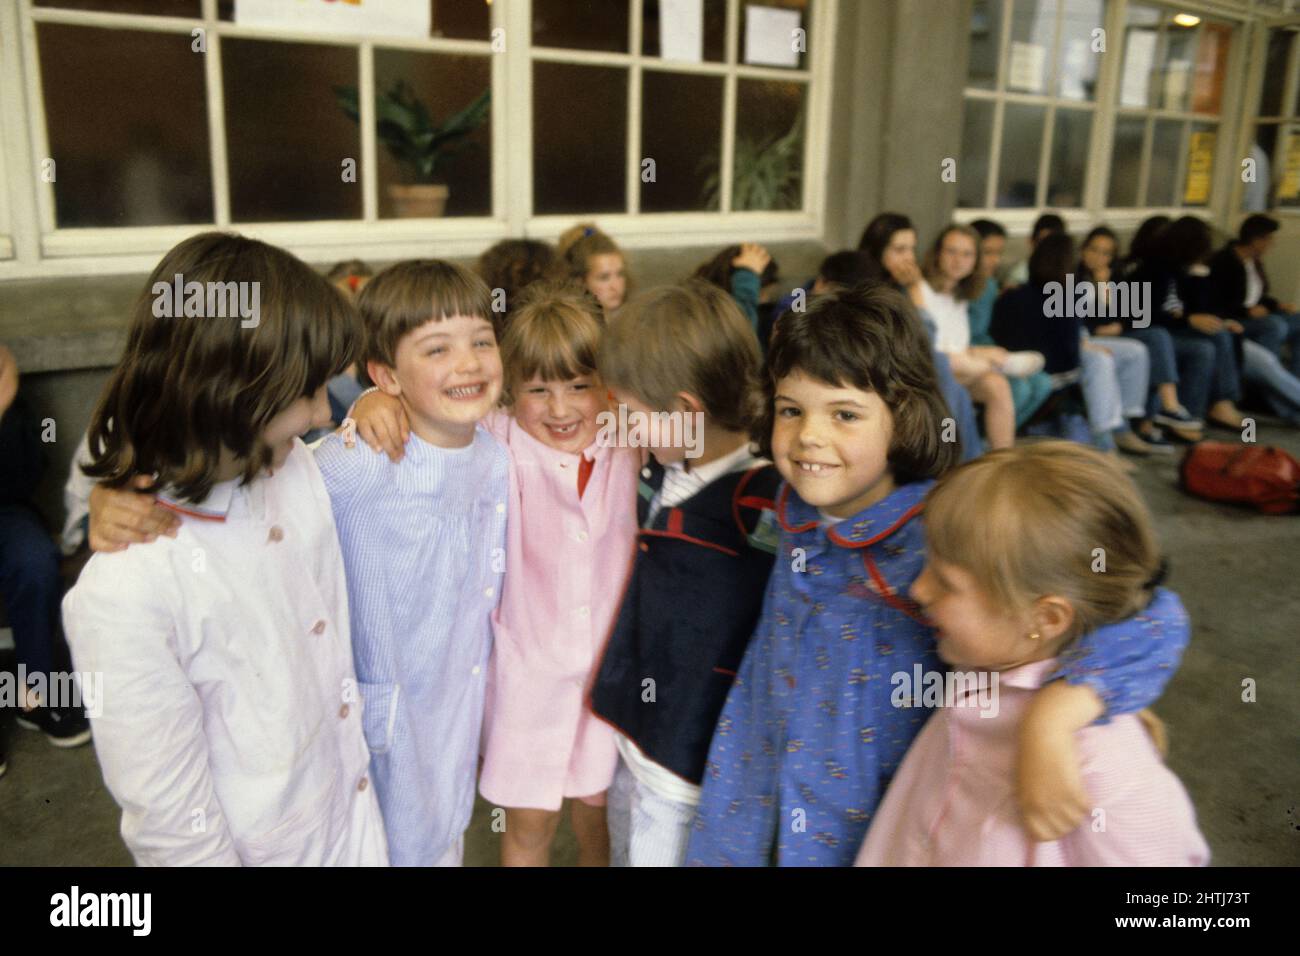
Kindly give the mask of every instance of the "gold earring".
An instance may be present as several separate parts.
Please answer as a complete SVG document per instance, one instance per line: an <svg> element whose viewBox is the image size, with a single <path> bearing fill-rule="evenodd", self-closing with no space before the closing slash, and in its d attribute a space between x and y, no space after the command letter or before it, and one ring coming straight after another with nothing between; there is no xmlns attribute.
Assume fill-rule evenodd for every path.
<svg viewBox="0 0 1300 956"><path fill-rule="evenodd" d="M1029 635L1029 640L1037 640L1040 638L1040 634L1038 632L1034 632Z"/></svg>

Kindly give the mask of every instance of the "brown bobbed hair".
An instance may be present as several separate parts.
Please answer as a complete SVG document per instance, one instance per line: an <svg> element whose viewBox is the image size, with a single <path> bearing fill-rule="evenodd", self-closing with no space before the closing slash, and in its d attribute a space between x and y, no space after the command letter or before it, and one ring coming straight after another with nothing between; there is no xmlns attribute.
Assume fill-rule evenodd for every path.
<svg viewBox="0 0 1300 956"><path fill-rule="evenodd" d="M504 371L503 404L510 405L515 400L519 387L535 378L550 382L565 382L583 376L597 374L597 359L605 323L602 310L584 291L567 282L541 281L532 284L522 295L501 341L501 354Z"/></svg>
<svg viewBox="0 0 1300 956"><path fill-rule="evenodd" d="M268 422L299 398L312 395L355 358L359 338L356 314L344 295L321 275L285 250L232 233L206 232L184 240L163 256L134 303L124 356L112 374L92 418L88 434L91 462L82 469L88 476L116 488L139 474L156 476L151 489L169 488L186 501L202 501L216 482L223 451L246 463L242 481L249 482L271 462L270 452L258 441ZM154 283L172 284L179 273L187 283L258 283L258 324L244 329L240 315L155 316Z"/></svg>
<svg viewBox="0 0 1300 956"><path fill-rule="evenodd" d="M1066 640L1127 618L1148 605L1162 565L1150 515L1134 483L1110 455L1077 443L1051 440L992 451L951 471L929 494L924 512L929 553L970 573L991 601L1006 612L1026 612L1038 598L1054 594L1066 598L1075 610L1075 622ZM1104 558L1104 571L1095 569Z"/></svg>
<svg viewBox="0 0 1300 956"><path fill-rule="evenodd" d="M689 279L679 285L651 289L634 296L615 312L604 333L596 365L606 385L629 393L654 411L669 411L675 408L679 391L697 397L713 424L728 431L749 432L761 413L760 350L756 334L729 294L699 279Z"/></svg>
<svg viewBox="0 0 1300 956"><path fill-rule="evenodd" d="M495 332L499 334L502 317L491 310L491 292L480 277L465 267L444 260L425 259L401 261L385 269L367 283L356 299L365 332L364 361L373 361L394 368L399 344L406 335L433 320L443 320L457 316L481 317L491 322Z"/></svg>
<svg viewBox="0 0 1300 956"><path fill-rule="evenodd" d="M881 281L813 298L805 312L786 312L775 326L769 349L765 410L756 435L764 454L770 457L775 395L779 381L796 371L834 387L850 387L877 393L893 415L893 434L887 460L897 484L940 476L955 464L961 451L958 441L943 442L944 422L951 415L940 392L928 338L912 306L902 294Z"/></svg>
<svg viewBox="0 0 1300 956"><path fill-rule="evenodd" d="M940 232L922 264L922 274L933 285L942 275L939 266L940 253L947 237L955 233L965 236L973 242L975 251L975 261L971 272L959 282L952 292L954 298L959 301L971 301L978 297L983 290L986 280L980 277L980 246L981 238L978 232L968 225L951 224Z"/></svg>

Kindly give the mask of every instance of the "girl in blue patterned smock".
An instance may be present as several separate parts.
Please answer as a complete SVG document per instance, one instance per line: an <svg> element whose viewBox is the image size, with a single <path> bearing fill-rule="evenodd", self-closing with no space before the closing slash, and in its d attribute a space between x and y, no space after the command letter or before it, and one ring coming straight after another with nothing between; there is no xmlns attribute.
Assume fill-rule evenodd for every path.
<svg viewBox="0 0 1300 956"><path fill-rule="evenodd" d="M932 482L958 460L955 430L941 399L924 331L907 301L894 290L876 286L816 299L805 313L788 313L777 323L769 354L768 406L771 457L786 481L775 505L782 532L759 623L715 731L686 860L696 865L851 865L887 784L928 716L919 687L898 692L915 673L942 672L930 624L906 594L925 562L921 511ZM1136 711L1156 699L1182 650L1182 642L1121 649L1092 647L1085 639L1035 702L1020 749L1018 794L1026 828L1034 839L1051 839L1073 828L1089 809L1073 754L1072 732L1105 714Z"/></svg>

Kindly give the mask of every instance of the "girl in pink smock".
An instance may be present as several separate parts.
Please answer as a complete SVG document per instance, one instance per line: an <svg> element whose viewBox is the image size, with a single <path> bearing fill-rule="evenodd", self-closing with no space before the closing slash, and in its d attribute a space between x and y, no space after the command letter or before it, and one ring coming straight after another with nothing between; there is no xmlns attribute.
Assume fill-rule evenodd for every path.
<svg viewBox="0 0 1300 956"><path fill-rule="evenodd" d="M1034 708L1038 690L1079 635L1122 655L1126 646L1137 654L1154 642L1184 644L1189 620L1176 594L1157 586L1164 574L1148 514L1134 485L1110 457L1075 443L1046 442L988 454L957 469L939 482L926 501L927 564L910 593L937 626L937 652L952 668L946 674L893 676L899 701L942 687L942 704L915 739L875 816L857 860L858 865L1152 866L1205 865L1210 856L1185 789L1164 763L1147 725L1160 726L1148 713L1123 714L1075 732L1073 740L1083 793L1088 797L1083 823L1056 840L1034 842L1023 827L1015 799L1017 754L1024 718Z"/></svg>
<svg viewBox="0 0 1300 956"><path fill-rule="evenodd" d="M546 865L565 799L569 797L580 865L607 866L610 858L604 799L618 763L614 731L591 714L586 694L623 594L637 537L636 498L641 452L599 442L600 413L609 411L608 393L595 372L603 319L595 304L581 293L541 284L531 288L523 304L513 311L501 347L509 412L492 413L483 423L508 448L512 462L503 594L493 618L494 638L483 735L480 792L485 799L507 811L502 846L502 865ZM361 399L353 413L359 435L372 445L397 454L385 437L405 431L394 404L373 393Z"/></svg>

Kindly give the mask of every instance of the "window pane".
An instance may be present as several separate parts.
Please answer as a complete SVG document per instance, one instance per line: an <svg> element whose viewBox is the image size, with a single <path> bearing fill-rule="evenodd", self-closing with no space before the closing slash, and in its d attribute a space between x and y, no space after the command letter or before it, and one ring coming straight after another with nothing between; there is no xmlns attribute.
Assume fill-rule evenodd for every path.
<svg viewBox="0 0 1300 956"><path fill-rule="evenodd" d="M964 108L961 154L957 172L958 206L965 208L981 208L985 206L994 116L994 104L990 101L967 99Z"/></svg>
<svg viewBox="0 0 1300 956"><path fill-rule="evenodd" d="M1198 43L1191 102L1191 109L1196 112L1219 114L1232 31L1230 27L1221 24L1205 23L1202 29Z"/></svg>
<svg viewBox="0 0 1300 956"><path fill-rule="evenodd" d="M1281 115L1289 56L1294 35L1290 30L1272 30L1269 35L1263 84L1257 113L1260 117Z"/></svg>
<svg viewBox="0 0 1300 956"><path fill-rule="evenodd" d="M1057 61L1057 95L1064 99L1093 101L1095 98L1099 67L1103 54L1093 51L1093 31L1102 28L1104 24L1105 5L1103 0L1069 0L1062 4L1060 43Z"/></svg>
<svg viewBox="0 0 1300 956"><path fill-rule="evenodd" d="M54 159L56 222L59 227L88 227L207 223L213 222L211 169L203 59L191 52L189 35L94 28L45 23L36 25L50 158Z"/></svg>
<svg viewBox="0 0 1300 956"><path fill-rule="evenodd" d="M1182 149L1184 122L1175 120L1155 120L1147 186L1146 205L1152 207L1164 207L1178 204L1176 176Z"/></svg>
<svg viewBox="0 0 1300 956"><path fill-rule="evenodd" d="M1277 206L1292 208L1300 206L1300 124L1286 124L1277 134L1280 142L1274 154L1276 160L1272 180L1277 186Z"/></svg>
<svg viewBox="0 0 1300 956"><path fill-rule="evenodd" d="M1276 124L1260 124L1255 127L1253 142L1246 155L1255 161L1255 172L1254 181L1245 183L1243 187L1241 212L1264 212L1271 208L1274 185L1281 179L1285 158L1278 156L1275 150L1277 145L1279 128Z"/></svg>
<svg viewBox="0 0 1300 956"><path fill-rule="evenodd" d="M769 63L765 65L782 65L800 69L808 69L807 39L811 34L811 5L809 0L742 0L740 31L738 41L738 57L741 63L762 63L766 61L751 55L758 51L750 49L750 36L757 43L766 33L760 29L766 22L783 31L772 35L772 41L778 52L790 59L789 63ZM780 19L768 18L768 12L774 9L785 13ZM755 34L749 34L751 19L754 24ZM794 35L796 29L804 31L802 35ZM751 18L750 10L759 11Z"/></svg>
<svg viewBox="0 0 1300 956"><path fill-rule="evenodd" d="M646 212L717 209L718 159L721 137L723 78L646 70L642 76L642 158L654 159L654 181L647 183L643 160L640 192L640 207Z"/></svg>
<svg viewBox="0 0 1300 956"><path fill-rule="evenodd" d="M802 208L802 185L804 100L806 88L804 84L741 79L737 81L736 129L734 151L732 209L737 210L786 210Z"/></svg>
<svg viewBox="0 0 1300 956"><path fill-rule="evenodd" d="M983 89L994 89L997 81L998 59L1004 5L1003 0L974 0L970 31L970 47L967 86Z"/></svg>
<svg viewBox="0 0 1300 956"><path fill-rule="evenodd" d="M1195 27L1182 27L1170 21L1166 24L1163 49L1157 79L1160 106L1165 109L1184 110L1188 108L1188 97L1191 81L1197 31Z"/></svg>
<svg viewBox="0 0 1300 956"><path fill-rule="evenodd" d="M1145 118L1132 116L1120 116L1115 120L1108 198L1107 205L1113 207L1132 207L1138 204L1141 159L1146 125Z"/></svg>
<svg viewBox="0 0 1300 956"><path fill-rule="evenodd" d="M628 53L629 17L628 0L532 0L533 44L537 46Z"/></svg>
<svg viewBox="0 0 1300 956"><path fill-rule="evenodd" d="M359 171L355 182L343 182L343 159L360 159L360 131L339 105L334 87L356 86L358 69L355 47L224 38L221 45L232 219L238 222L287 221L358 218L363 213Z"/></svg>
<svg viewBox="0 0 1300 956"><path fill-rule="evenodd" d="M1149 7L1133 5L1128 8L1126 15L1124 52L1124 61L1121 80L1120 105L1132 107L1145 107L1151 105L1151 84L1154 71L1160 15L1159 11Z"/></svg>
<svg viewBox="0 0 1300 956"><path fill-rule="evenodd" d="M491 5L483 0L429 0L431 7L431 36L458 39L487 40L490 36L490 19Z"/></svg>
<svg viewBox="0 0 1300 956"><path fill-rule="evenodd" d="M702 53L705 61L723 62L725 54L726 0L704 0L702 27ZM642 55L650 57L661 57L661 45L660 0L643 0L643 38Z"/></svg>
<svg viewBox="0 0 1300 956"><path fill-rule="evenodd" d="M1217 137L1217 124L1192 124L1188 142L1187 168L1183 194L1181 198L1183 205L1202 207L1208 205L1211 197L1215 152Z"/></svg>
<svg viewBox="0 0 1300 956"><path fill-rule="evenodd" d="M1034 93L1045 93L1049 56L1055 37L1056 0L1016 0L1013 7L1006 87L1010 90Z"/></svg>
<svg viewBox="0 0 1300 956"><path fill-rule="evenodd" d="M33 7L57 8L73 10L197 18L201 16L201 0L33 0Z"/></svg>
<svg viewBox="0 0 1300 956"><path fill-rule="evenodd" d="M627 73L626 69L543 62L533 63L534 147L534 211L538 214L564 214L626 211Z"/></svg>
<svg viewBox="0 0 1300 956"><path fill-rule="evenodd" d="M1004 113L996 206L1007 208L1022 208L1037 206L1037 183L1040 161L1040 147L1044 133L1045 107L1013 103L1006 103Z"/></svg>
<svg viewBox="0 0 1300 956"><path fill-rule="evenodd" d="M1057 109L1054 120L1046 205L1059 208L1076 208L1082 206L1093 113L1089 110Z"/></svg>
<svg viewBox="0 0 1300 956"><path fill-rule="evenodd" d="M386 140L390 136L400 152L410 143L410 135L393 123L384 123L385 109L377 109L378 168L380 188L380 216L409 214L394 206L389 186L429 182L448 186L444 216L487 215L491 214L491 99L480 104L480 97L491 92L490 62L487 56L429 54L404 50L376 48L375 53L375 86L377 97L388 98L395 122L411 115L391 100L400 84L423 106L434 129L441 129L468 108L469 115L461 117L466 133L451 140L433 156L431 172L411 162L398 162ZM418 132L424 125L417 122L410 132Z"/></svg>

